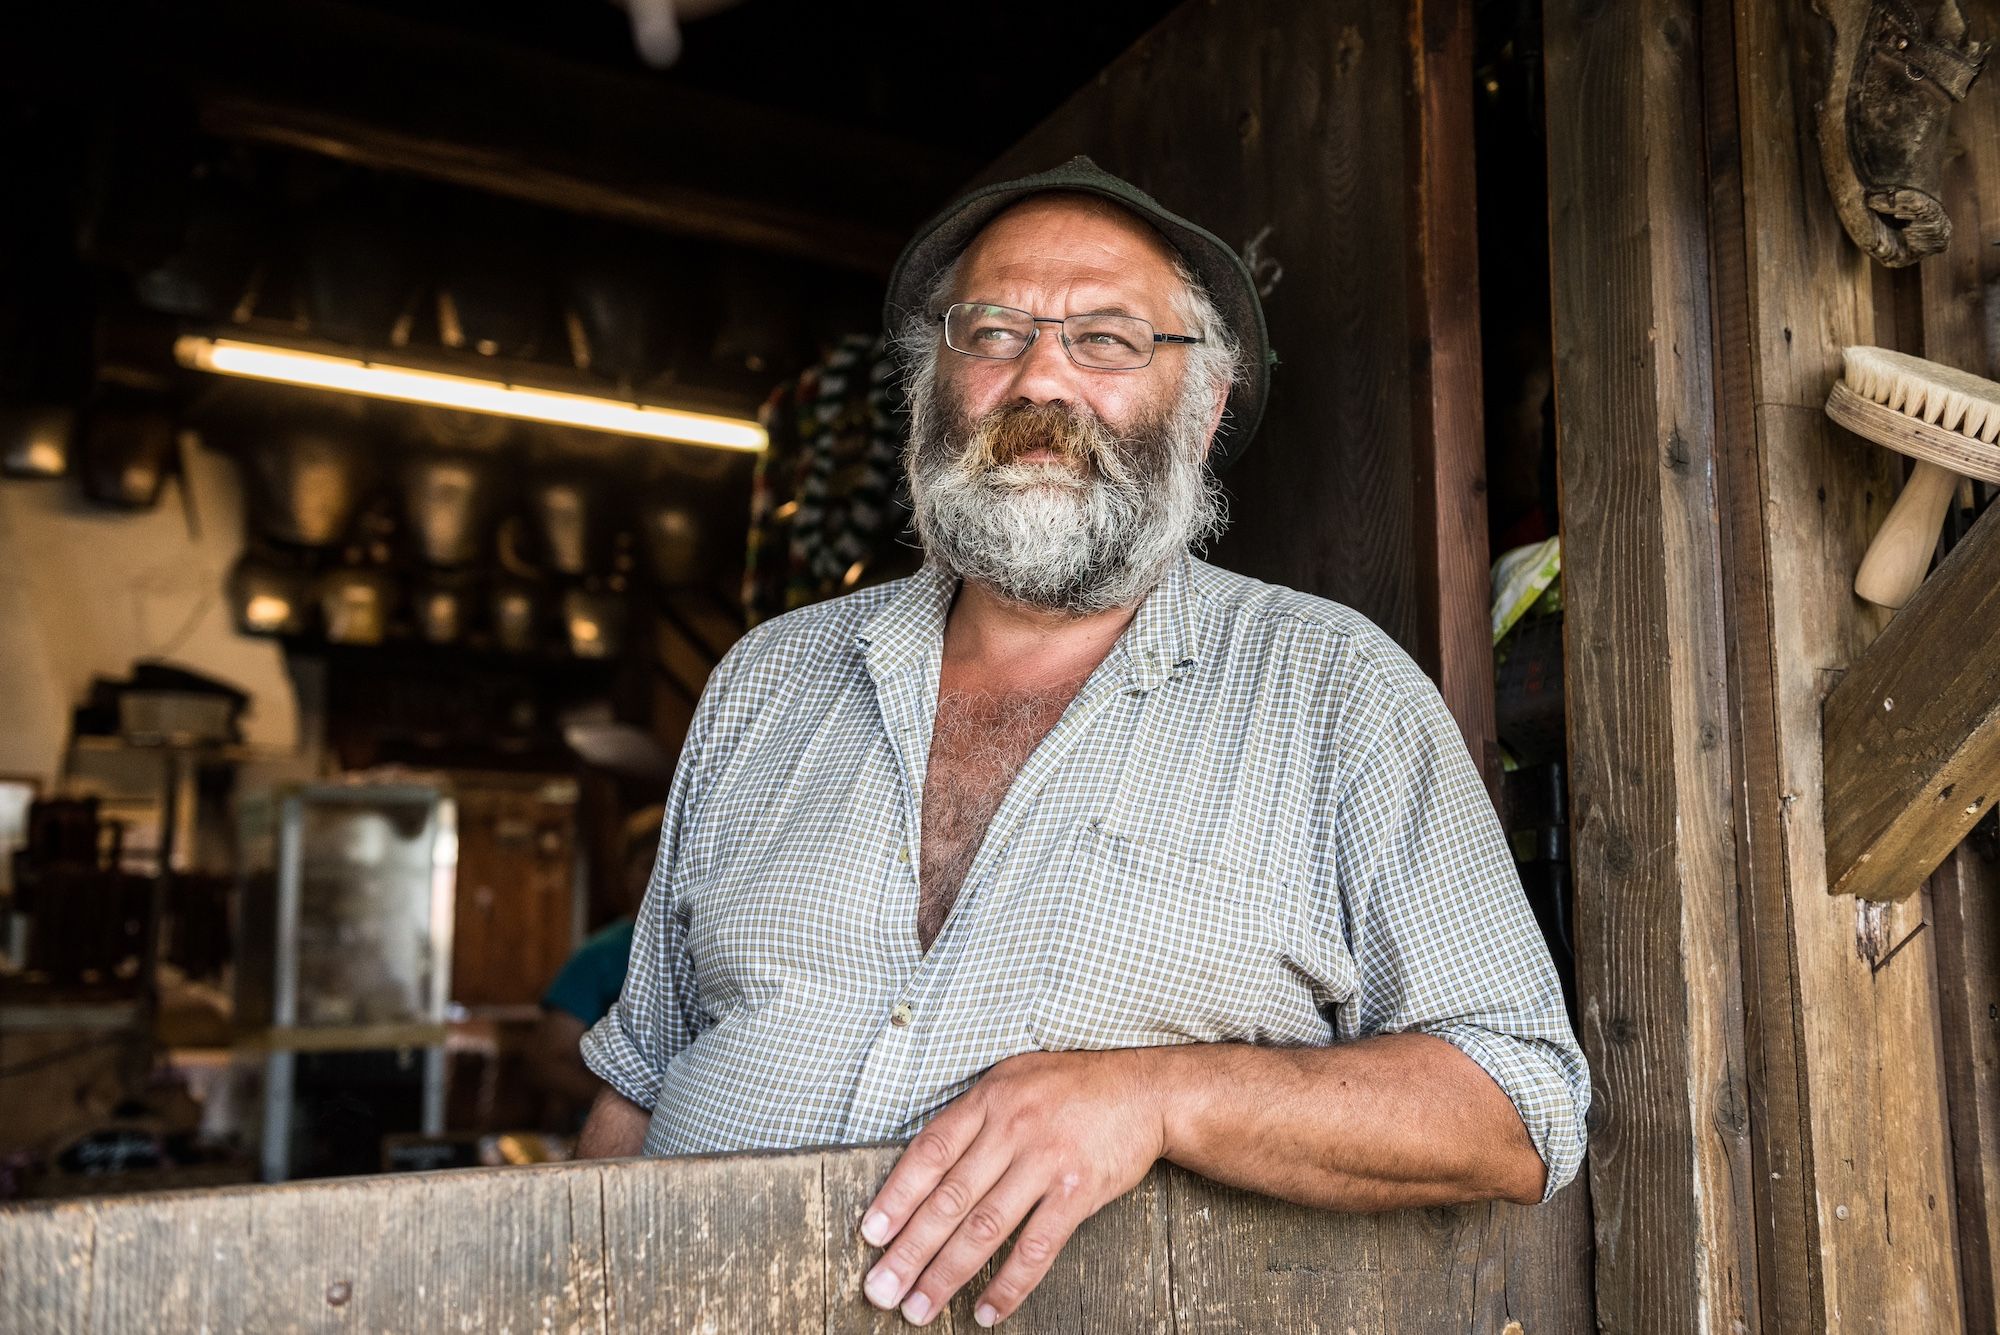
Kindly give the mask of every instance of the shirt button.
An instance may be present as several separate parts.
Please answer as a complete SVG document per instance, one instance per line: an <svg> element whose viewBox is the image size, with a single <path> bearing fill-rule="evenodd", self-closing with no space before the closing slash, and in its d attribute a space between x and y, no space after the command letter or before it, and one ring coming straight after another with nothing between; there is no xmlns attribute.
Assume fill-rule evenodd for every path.
<svg viewBox="0 0 2000 1335"><path fill-rule="evenodd" d="M908 1003L899 1003L893 1008L890 1018L890 1023L898 1028L908 1026L913 1014L913 1008Z"/></svg>
<svg viewBox="0 0 2000 1335"><path fill-rule="evenodd" d="M903 846L897 850L896 858L899 863L906 864L910 861L910 856L908 846Z"/></svg>

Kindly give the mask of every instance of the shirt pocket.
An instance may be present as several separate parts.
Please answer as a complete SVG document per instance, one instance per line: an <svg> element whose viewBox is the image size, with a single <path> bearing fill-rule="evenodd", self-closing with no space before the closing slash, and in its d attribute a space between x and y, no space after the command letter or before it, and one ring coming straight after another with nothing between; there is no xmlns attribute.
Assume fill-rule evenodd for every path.
<svg viewBox="0 0 2000 1335"><path fill-rule="evenodd" d="M1193 1042L1254 1041L1268 1036L1283 977L1278 919L1285 893L1278 883L1220 867L1150 841L1118 833L1094 819L1081 827L1052 874L1052 921L1031 1019L1032 1035L1043 1050L1096 1050Z"/></svg>

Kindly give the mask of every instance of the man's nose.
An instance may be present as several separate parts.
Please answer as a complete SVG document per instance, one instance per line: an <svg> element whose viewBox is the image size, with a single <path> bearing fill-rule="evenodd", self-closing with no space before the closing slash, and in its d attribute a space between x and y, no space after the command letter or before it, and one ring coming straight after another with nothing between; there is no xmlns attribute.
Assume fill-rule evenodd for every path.
<svg viewBox="0 0 2000 1335"><path fill-rule="evenodd" d="M1077 375L1079 371L1062 346L1062 325L1052 323L1037 325L1038 335L1013 364L1012 397L1037 405L1057 401L1075 401L1078 397Z"/></svg>

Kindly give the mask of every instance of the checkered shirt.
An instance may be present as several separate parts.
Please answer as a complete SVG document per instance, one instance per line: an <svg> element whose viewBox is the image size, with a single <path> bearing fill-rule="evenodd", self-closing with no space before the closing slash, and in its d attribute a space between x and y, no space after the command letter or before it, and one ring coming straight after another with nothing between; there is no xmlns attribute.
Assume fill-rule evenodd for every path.
<svg viewBox="0 0 2000 1335"><path fill-rule="evenodd" d="M1428 1032L1460 1048L1510 1096L1545 1163L1550 1194L1574 1176L1584 1150L1588 1073L1494 810L1435 687L1388 636L1352 609L1187 560L1177 562L1020 772L989 826L948 919L927 953L917 940L920 812L952 579L935 569L767 621L732 649L709 682L682 752L622 997L582 1041L587 1065L652 1116L644 1148L653 1155L905 1139L994 1064L1016 1053L1208 1042L1320 1045L1389 1032Z"/></svg>

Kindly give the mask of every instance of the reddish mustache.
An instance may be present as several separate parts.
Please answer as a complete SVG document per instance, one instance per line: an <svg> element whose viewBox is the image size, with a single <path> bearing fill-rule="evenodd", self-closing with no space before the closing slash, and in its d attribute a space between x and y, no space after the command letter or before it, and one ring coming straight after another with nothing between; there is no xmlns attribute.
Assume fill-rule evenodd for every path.
<svg viewBox="0 0 2000 1335"><path fill-rule="evenodd" d="M1094 456L1093 424L1084 416L1052 406L1004 409L988 418L982 425L979 434L987 461L994 465L1009 464L1029 453L1040 450L1050 451L1073 463L1088 463Z"/></svg>

